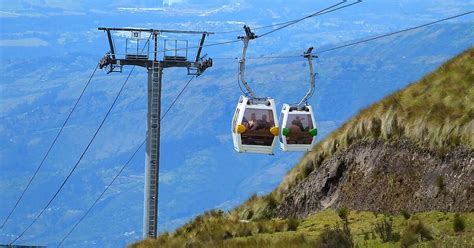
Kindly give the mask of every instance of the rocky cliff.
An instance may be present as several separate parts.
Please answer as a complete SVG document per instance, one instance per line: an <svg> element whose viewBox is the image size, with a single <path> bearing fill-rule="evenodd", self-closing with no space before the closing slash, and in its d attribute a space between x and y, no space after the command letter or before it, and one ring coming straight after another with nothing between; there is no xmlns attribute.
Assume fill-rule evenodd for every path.
<svg viewBox="0 0 474 248"><path fill-rule="evenodd" d="M448 211L472 211L474 204L472 197L474 188L474 49L470 49L445 64L419 81L412 84L362 111L343 126L317 145L288 175L273 195L280 201L274 212L276 217L303 217L327 208L347 207L356 210L366 210L387 213L398 213L402 210L412 212L437 210Z"/></svg>
<svg viewBox="0 0 474 248"><path fill-rule="evenodd" d="M368 210L377 212L397 214L402 210L412 212L429 211L434 209L452 212L466 212L474 210L474 202L472 197L474 193L474 151L467 149L455 148L442 155L416 145L408 140L400 140L396 142L389 143L379 140L369 140L355 143L345 150L335 154L323 162L321 166L290 191L277 208L277 217L304 217L310 214L329 207L336 208L345 207L356 210Z"/></svg>

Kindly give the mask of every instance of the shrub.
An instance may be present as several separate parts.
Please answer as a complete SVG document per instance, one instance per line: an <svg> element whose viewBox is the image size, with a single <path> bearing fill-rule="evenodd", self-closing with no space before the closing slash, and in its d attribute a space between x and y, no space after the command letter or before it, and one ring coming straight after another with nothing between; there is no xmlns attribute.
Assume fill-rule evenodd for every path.
<svg viewBox="0 0 474 248"><path fill-rule="evenodd" d="M271 222L272 226L274 232L284 232L285 230L285 223L281 221L273 221Z"/></svg>
<svg viewBox="0 0 474 248"><path fill-rule="evenodd" d="M418 242L418 235L415 233L406 231L402 233L401 240L401 247L406 248L410 247L409 246Z"/></svg>
<svg viewBox="0 0 474 248"><path fill-rule="evenodd" d="M460 232L464 231L465 227L465 220L461 217L459 213L457 213L454 215L453 224L453 228L455 232Z"/></svg>
<svg viewBox="0 0 474 248"><path fill-rule="evenodd" d="M433 238L431 231L424 223L418 220L409 224L404 231L401 237L401 246L403 247L407 247L411 245L420 241L432 240Z"/></svg>
<svg viewBox="0 0 474 248"><path fill-rule="evenodd" d="M263 197L263 200L266 204L263 211L261 215L261 218L266 219L270 219L274 216L276 208L277 208L278 204L273 193L271 193Z"/></svg>
<svg viewBox="0 0 474 248"><path fill-rule="evenodd" d="M337 210L338 215L341 219L344 222L348 222L348 220L349 210L345 207L343 207Z"/></svg>
<svg viewBox="0 0 474 248"><path fill-rule="evenodd" d="M353 237L348 236L342 229L338 228L333 228L335 229L324 229L319 236L316 242L316 247L325 248L330 248L334 247L343 248L349 248L353 247L352 238Z"/></svg>
<svg viewBox="0 0 474 248"><path fill-rule="evenodd" d="M287 231L296 231L300 223L301 222L297 219L293 218L289 218L287 223L288 227L287 226Z"/></svg>
<svg viewBox="0 0 474 248"><path fill-rule="evenodd" d="M394 233L393 230L392 222L384 218L383 220L375 224L374 230L377 235L381 238L383 242L395 241L395 242L399 240L400 239L400 235L398 233Z"/></svg>

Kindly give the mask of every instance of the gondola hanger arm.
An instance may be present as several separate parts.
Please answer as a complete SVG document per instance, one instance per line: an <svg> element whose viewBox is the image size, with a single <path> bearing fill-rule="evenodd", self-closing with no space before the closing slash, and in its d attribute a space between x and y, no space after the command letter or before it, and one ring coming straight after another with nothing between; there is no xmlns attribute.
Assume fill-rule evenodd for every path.
<svg viewBox="0 0 474 248"><path fill-rule="evenodd" d="M298 104L298 109L302 109L307 102L307 101L312 95L315 89L315 75L312 61L313 57L312 53L313 47L311 47L304 53L304 57L308 59L310 74L310 86L306 94L300 101Z"/></svg>
<svg viewBox="0 0 474 248"><path fill-rule="evenodd" d="M238 39L242 39L244 43L244 45L241 58L239 61L239 74L240 80L246 89L246 95L252 99L255 99L256 97L245 78L245 70L246 54L248 46L249 40L254 39L258 37L252 32L249 26L244 25L244 29L246 34L245 36L239 36Z"/></svg>

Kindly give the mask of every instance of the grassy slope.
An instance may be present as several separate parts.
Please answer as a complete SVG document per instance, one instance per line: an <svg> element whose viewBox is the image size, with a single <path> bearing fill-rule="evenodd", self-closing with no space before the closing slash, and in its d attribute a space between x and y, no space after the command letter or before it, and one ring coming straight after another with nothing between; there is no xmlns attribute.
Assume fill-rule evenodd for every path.
<svg viewBox="0 0 474 248"><path fill-rule="evenodd" d="M335 153L345 149L354 142L364 139L378 138L388 141L395 141L401 138L406 138L422 146L428 147L441 154L453 147L462 146L470 149L474 149L474 109L474 48L471 48L446 63L420 80L389 96L361 111L342 126L316 145L312 151L307 153L304 157L287 175L279 186L270 194L264 197L253 197L236 209L235 214L241 215L246 211L252 210L254 218L264 217L275 201L279 203L290 189L301 181L312 171L318 168L324 160L330 157Z"/></svg>
<svg viewBox="0 0 474 248"><path fill-rule="evenodd" d="M318 247L318 237L325 230L343 225L337 213L332 210L328 209L310 216L300 222L296 230L289 231L289 220L261 220L246 222L234 220L216 211L207 213L188 223L172 234L163 234L156 240L146 240L130 246L132 248L159 247L225 247L229 248L238 247ZM427 226L435 240L417 243L423 247L468 247L474 244L474 213L465 213L460 215L465 219L466 228L463 232L457 233L453 231L453 213L446 213L435 211L415 214L407 220L402 215L392 216L377 215L370 212L364 212L350 211L349 216L349 225L353 238L354 244L360 247L400 247L400 241L394 242L383 242L377 234L373 231L375 224L386 218L392 221L394 232L402 235L407 226L420 220Z"/></svg>
<svg viewBox="0 0 474 248"><path fill-rule="evenodd" d="M289 190L303 179L313 170L318 168L321 163L335 153L345 149L354 142L363 139L377 138L391 142L405 137L415 143L429 148L442 154L453 147L461 146L474 150L474 96L474 47L447 62L433 73L363 110L315 146L289 173L277 189L269 195L261 197L254 196L240 206L226 214L216 211L204 214L180 228L173 234L164 234L156 241L147 240L133 247L151 247L160 244L170 247L182 247L187 243L197 246L237 247L244 246L260 247L264 246L291 247L313 247L319 234L324 228L336 225L339 219L335 213L329 210L307 217L299 226L296 232L288 230L292 220L271 220L272 210ZM453 234L452 223L453 214L435 212L417 214L417 218L421 219L432 229L436 242L451 246L457 241L472 245L474 233L474 213L464 213L468 226L463 234ZM381 217L365 212L350 212L350 227L356 243L366 246L378 245L390 247L394 243L382 243L379 238L373 239L371 231L375 222ZM394 230L399 232L409 223L400 216L393 216Z"/></svg>

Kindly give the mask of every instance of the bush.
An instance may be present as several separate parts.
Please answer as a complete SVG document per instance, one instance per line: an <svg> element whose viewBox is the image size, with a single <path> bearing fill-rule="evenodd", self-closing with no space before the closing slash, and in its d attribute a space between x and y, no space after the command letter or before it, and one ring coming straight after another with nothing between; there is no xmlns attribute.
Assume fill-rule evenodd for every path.
<svg viewBox="0 0 474 248"><path fill-rule="evenodd" d="M335 247L342 248L349 248L353 247L352 238L353 237L348 236L342 229L338 228L333 228L335 229L324 229L319 236L316 242L316 247L323 248L331 248Z"/></svg>
<svg viewBox="0 0 474 248"><path fill-rule="evenodd" d="M432 240L433 238L431 231L424 223L418 220L418 221L410 223L406 228L403 233L401 237L401 246L403 247L407 247L411 245L420 241Z"/></svg>
<svg viewBox="0 0 474 248"><path fill-rule="evenodd" d="M385 218L383 220L375 224L374 230L377 235L381 238L383 242L388 242L393 240L393 229L392 222L391 222Z"/></svg>
<svg viewBox="0 0 474 248"><path fill-rule="evenodd" d="M338 215L341 219L344 222L348 222L348 220L349 210L345 207L343 207L337 210Z"/></svg>
<svg viewBox="0 0 474 248"><path fill-rule="evenodd" d="M412 232L404 232L401 237L401 247L406 248L410 247L409 246L418 242L418 235Z"/></svg>
<svg viewBox="0 0 474 248"><path fill-rule="evenodd" d="M278 203L275 198L274 194L271 193L263 197L263 200L266 204L263 211L262 210L261 218L266 219L270 219L275 215L275 211L278 205Z"/></svg>
<svg viewBox="0 0 474 248"><path fill-rule="evenodd" d="M288 224L287 231L296 231L300 223L301 222L297 219L293 218L289 218L288 221L287 226Z"/></svg>
<svg viewBox="0 0 474 248"><path fill-rule="evenodd" d="M284 232L285 230L285 223L281 221L271 221L272 226L273 230L273 232Z"/></svg>
<svg viewBox="0 0 474 248"><path fill-rule="evenodd" d="M454 215L453 224L453 228L455 232L460 232L464 231L465 227L465 220L461 217L459 213L457 213Z"/></svg>

